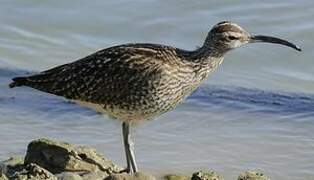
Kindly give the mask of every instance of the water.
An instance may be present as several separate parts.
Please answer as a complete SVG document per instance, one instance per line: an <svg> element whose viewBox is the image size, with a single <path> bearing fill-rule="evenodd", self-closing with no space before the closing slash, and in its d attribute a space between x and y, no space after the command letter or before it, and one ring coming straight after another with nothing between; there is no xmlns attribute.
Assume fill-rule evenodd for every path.
<svg viewBox="0 0 314 180"><path fill-rule="evenodd" d="M129 42L150 42L166 44L188 49L193 49L202 43L207 32L214 24L222 20L232 20L247 28L250 32L283 37L302 46L302 53L281 46L261 44L249 45L229 53L220 69L211 76L193 96L175 110L162 116L157 120L141 124L132 130L135 138L137 156L141 169L158 175L169 172L189 173L199 169L210 168L222 173L226 179L235 179L239 172L249 169L261 170L273 179L314 179L314 85L313 46L314 36L314 1L308 0L264 1L254 2L249 0L237 1L146 1L106 1L96 0L92 2L71 0L65 1L34 1L3 0L0 9L0 160L10 156L24 153L27 143L35 138L46 137L92 146L119 164L124 165L124 155L121 144L120 123L107 118L57 97L26 88L8 89L7 85L12 77L29 72L42 70L77 59L97 50L114 45Z"/></svg>

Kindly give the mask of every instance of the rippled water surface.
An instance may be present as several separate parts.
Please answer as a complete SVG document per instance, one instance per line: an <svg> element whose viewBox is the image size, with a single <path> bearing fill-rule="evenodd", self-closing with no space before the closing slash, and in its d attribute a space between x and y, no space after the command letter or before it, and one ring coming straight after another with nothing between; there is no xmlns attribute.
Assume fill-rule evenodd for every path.
<svg viewBox="0 0 314 180"><path fill-rule="evenodd" d="M158 175L168 172L188 173L200 169L210 168L222 173L226 179L235 179L239 172L249 169L259 169L273 179L314 179L314 53L313 49L314 35L314 1L309 0L263 1L240 0L236 1L142 1L103 1L99 0L91 1L35 1L3 0L0 9L0 159L23 153L28 142L35 138L46 137L92 146L119 164L124 165L124 155L121 142L120 122L114 121L58 97L27 88L8 89L7 85L12 77L30 72L43 70L61 64L73 61L97 50L114 45L129 42L149 42L167 44L186 49L192 49L201 44L210 28L219 21L231 20L240 24L252 33L272 35L288 39L302 47L302 53L278 45L262 44L252 44L229 53L221 67L182 105L175 110L153 121L137 125L132 129L135 140L137 158L141 169Z"/></svg>

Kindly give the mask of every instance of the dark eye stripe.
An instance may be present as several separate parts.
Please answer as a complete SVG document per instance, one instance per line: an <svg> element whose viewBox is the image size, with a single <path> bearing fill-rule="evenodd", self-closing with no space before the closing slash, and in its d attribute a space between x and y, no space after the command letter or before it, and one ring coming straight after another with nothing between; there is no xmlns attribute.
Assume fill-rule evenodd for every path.
<svg viewBox="0 0 314 180"><path fill-rule="evenodd" d="M233 36L229 36L227 37L231 40L236 40L240 38Z"/></svg>

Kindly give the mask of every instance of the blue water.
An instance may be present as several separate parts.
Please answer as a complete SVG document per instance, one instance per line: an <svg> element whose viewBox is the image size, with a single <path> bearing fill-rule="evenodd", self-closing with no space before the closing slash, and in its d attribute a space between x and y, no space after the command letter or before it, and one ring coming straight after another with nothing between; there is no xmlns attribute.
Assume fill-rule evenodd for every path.
<svg viewBox="0 0 314 180"><path fill-rule="evenodd" d="M75 60L99 49L126 42L150 42L166 44L188 49L192 49L201 44L209 28L221 20L231 20L240 24L252 33L278 36L296 43L302 47L302 53L281 46L265 44L247 45L228 54L220 68L184 103L173 111L163 115L155 120L135 125L131 130L135 141L137 159L141 169L158 175L170 172L189 173L199 169L212 169L224 175L225 179L235 179L240 172L250 169L262 171L273 179L314 179L314 69L313 62L314 22L313 1L308 0L292 1L261 1L257 2L245 0L231 2L227 1L208 2L204 1L104 1L98 0L90 2L84 1L25 1L11 0L2 2L0 8L0 102L0 160L12 155L22 155L25 151L27 143L35 138L46 137L91 146L122 166L125 164L121 140L121 123L74 104L65 99L28 88L9 89L7 85L12 77L42 70Z"/></svg>

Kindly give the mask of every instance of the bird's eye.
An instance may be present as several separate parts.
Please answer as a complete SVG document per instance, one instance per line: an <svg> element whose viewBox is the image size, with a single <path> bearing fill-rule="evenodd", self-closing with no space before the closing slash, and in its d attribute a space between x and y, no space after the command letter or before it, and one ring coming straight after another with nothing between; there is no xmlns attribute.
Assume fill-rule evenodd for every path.
<svg viewBox="0 0 314 180"><path fill-rule="evenodd" d="M228 39L231 40L237 40L238 38L239 37L232 36L228 36Z"/></svg>

